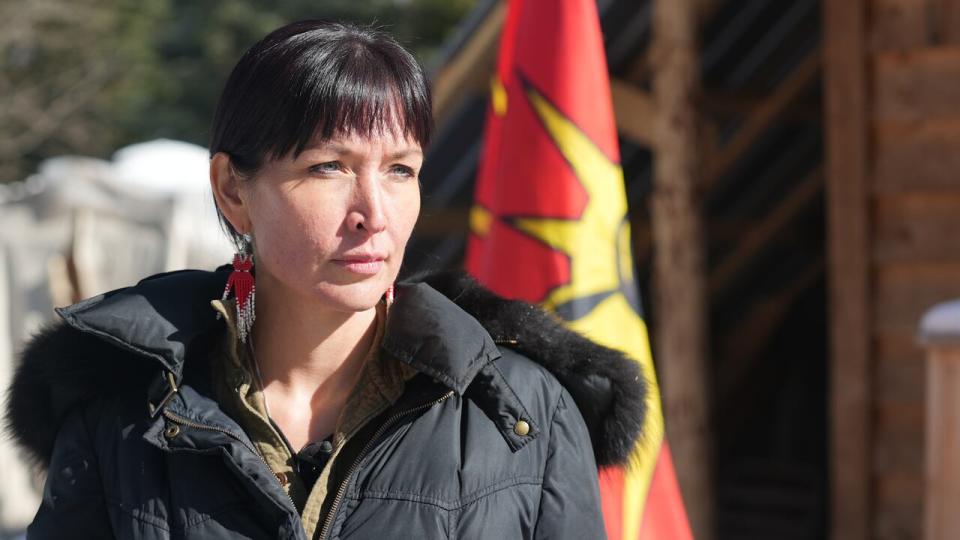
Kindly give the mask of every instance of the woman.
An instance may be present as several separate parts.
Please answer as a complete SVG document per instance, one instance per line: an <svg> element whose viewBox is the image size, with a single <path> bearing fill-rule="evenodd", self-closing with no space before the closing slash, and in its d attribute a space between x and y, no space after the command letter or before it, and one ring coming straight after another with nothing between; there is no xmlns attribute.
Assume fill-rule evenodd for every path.
<svg viewBox="0 0 960 540"><path fill-rule="evenodd" d="M531 305L497 298L460 274L441 274L393 287L419 208L419 172L431 130L430 97L424 73L412 56L387 35L373 30L309 20L280 28L252 47L240 60L225 86L212 127L210 181L219 213L239 252L233 263L210 272L188 270L162 274L57 311L64 320L35 337L26 348L10 394L8 422L15 437L48 471L42 504L27 534L31 538L603 538L596 466L625 462L640 435L644 393L634 362L565 330Z"/></svg>

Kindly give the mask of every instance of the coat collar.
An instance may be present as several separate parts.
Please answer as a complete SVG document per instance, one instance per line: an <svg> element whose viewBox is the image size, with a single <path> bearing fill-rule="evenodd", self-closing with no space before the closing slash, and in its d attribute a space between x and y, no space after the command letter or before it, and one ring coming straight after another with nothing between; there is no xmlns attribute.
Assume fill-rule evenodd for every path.
<svg viewBox="0 0 960 540"><path fill-rule="evenodd" d="M497 344L503 343L551 372L572 395L590 431L598 464L626 462L641 434L645 419L647 392L638 364L619 352L590 342L532 305L495 296L460 271L428 275L400 286L388 319L383 350L460 394L501 354ZM103 393L132 388L146 378L151 404L170 396L168 381L182 382L184 363L193 342L222 326L208 302L221 294L231 267L225 265L214 272L186 270L152 276L132 287L103 294L58 311L65 323L48 327L26 344L8 396L7 423L15 437L42 462L47 459L60 421L77 403ZM130 353L153 361L146 370L143 362L130 362Z"/></svg>
<svg viewBox="0 0 960 540"><path fill-rule="evenodd" d="M398 285L395 302L390 309L382 349L397 359L406 363L418 371L428 375L461 395L477 374L486 364L500 357L498 348L491 336L477 320L458 307L445 296L425 283L414 283Z"/></svg>
<svg viewBox="0 0 960 540"><path fill-rule="evenodd" d="M222 267L215 272L184 270L155 275L145 279L134 286L105 293L66 307L55 310L68 325L84 333L94 335L123 349L156 361L180 381L186 352L195 338L212 330L220 323L208 303L220 295L229 272Z"/></svg>
<svg viewBox="0 0 960 540"><path fill-rule="evenodd" d="M156 361L179 382L182 377L184 359L192 341L222 325L208 304L221 293L229 271L222 267L214 272L184 270L152 276L131 287L110 292L55 310L68 325L82 332L96 336L123 349ZM390 310L382 347L389 354L461 394L484 365L500 356L497 345L479 322L429 285L423 282L399 284L396 299Z"/></svg>

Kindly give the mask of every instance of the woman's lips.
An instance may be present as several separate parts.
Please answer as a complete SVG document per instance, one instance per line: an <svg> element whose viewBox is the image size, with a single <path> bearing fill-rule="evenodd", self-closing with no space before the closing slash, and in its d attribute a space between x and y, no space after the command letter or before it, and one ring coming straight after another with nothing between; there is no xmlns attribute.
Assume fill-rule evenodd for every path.
<svg viewBox="0 0 960 540"><path fill-rule="evenodd" d="M358 274L369 275L377 274L383 267L384 263L384 259L354 259L336 260L331 261L347 270Z"/></svg>

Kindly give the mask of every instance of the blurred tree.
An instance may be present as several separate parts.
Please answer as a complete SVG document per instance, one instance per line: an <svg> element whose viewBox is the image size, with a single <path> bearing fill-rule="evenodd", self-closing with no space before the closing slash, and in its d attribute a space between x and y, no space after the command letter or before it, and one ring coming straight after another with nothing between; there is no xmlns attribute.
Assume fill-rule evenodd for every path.
<svg viewBox="0 0 960 540"><path fill-rule="evenodd" d="M44 158L65 153L106 157L119 146L163 136L206 145L210 120L223 83L242 52L269 31L289 21L310 18L326 18L384 27L426 62L476 0L277 0L50 0L8 1L0 2L0 183L23 179Z"/></svg>
<svg viewBox="0 0 960 540"><path fill-rule="evenodd" d="M147 86L153 80L157 57L148 38L151 23L166 10L166 0L39 0L28 2L0 2L0 180L8 181L23 178L42 157L66 153L105 155L120 141L116 135L116 113L135 101L139 86Z"/></svg>

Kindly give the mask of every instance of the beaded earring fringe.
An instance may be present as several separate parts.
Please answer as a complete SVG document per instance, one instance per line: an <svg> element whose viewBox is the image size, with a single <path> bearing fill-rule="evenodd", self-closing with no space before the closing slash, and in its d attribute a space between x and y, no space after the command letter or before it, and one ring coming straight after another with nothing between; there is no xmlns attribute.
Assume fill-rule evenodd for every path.
<svg viewBox="0 0 960 540"><path fill-rule="evenodd" d="M384 302L388 308L393 304L395 297L395 286L391 285L385 292L384 297Z"/></svg>
<svg viewBox="0 0 960 540"><path fill-rule="evenodd" d="M255 313L255 284L253 275L250 271L253 266L252 255L237 252L233 261L233 270L228 278L221 300L227 300L232 290L235 298L237 319L237 333L241 343L246 343L254 321Z"/></svg>

